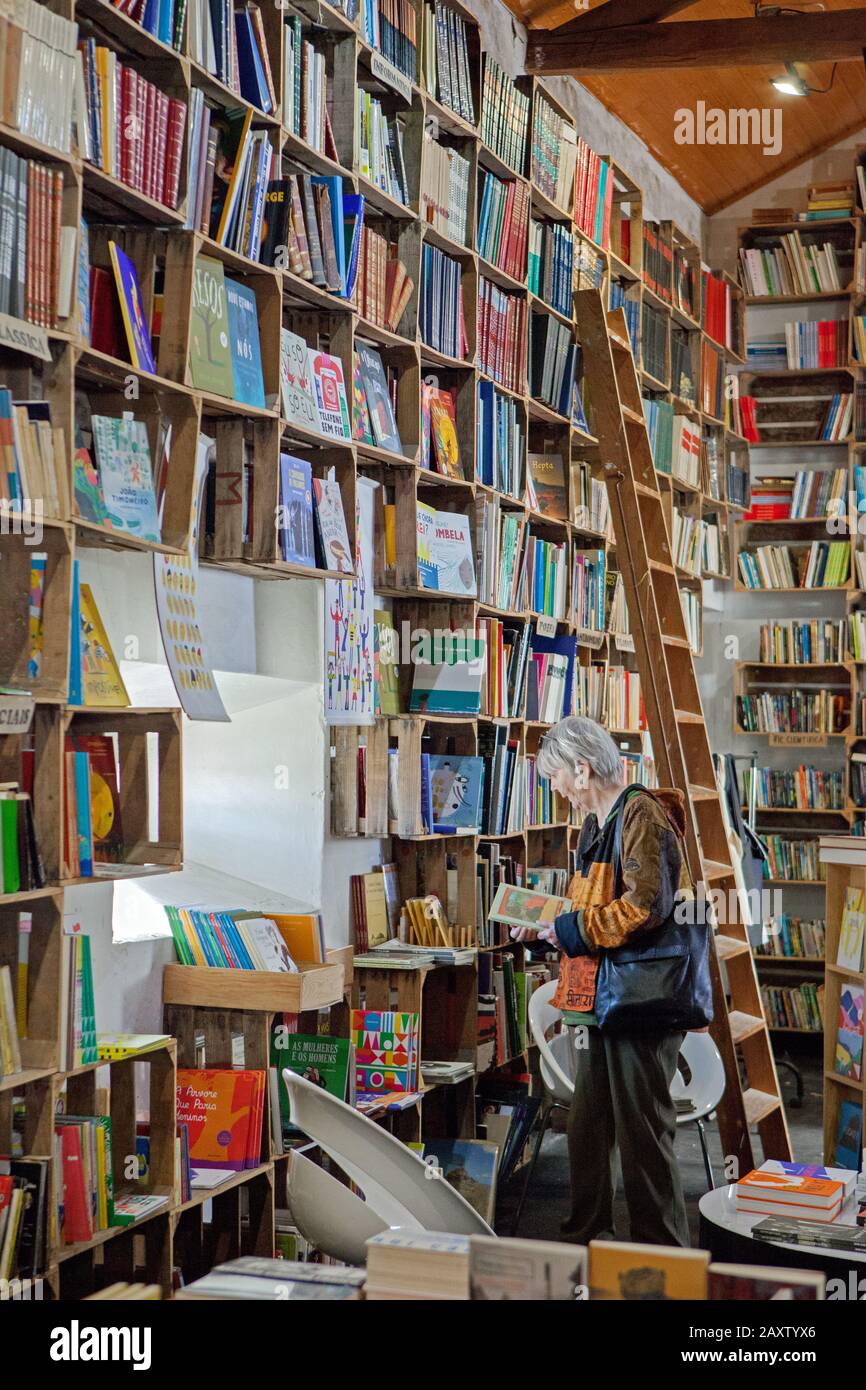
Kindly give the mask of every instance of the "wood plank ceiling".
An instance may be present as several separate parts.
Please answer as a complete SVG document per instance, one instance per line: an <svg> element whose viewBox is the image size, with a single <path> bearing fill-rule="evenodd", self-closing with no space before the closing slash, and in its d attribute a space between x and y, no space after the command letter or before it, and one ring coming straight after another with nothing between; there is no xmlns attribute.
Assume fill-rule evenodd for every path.
<svg viewBox="0 0 866 1390"><path fill-rule="evenodd" d="M698 68L617 73L580 77L581 83L642 138L652 152L709 215L754 191L794 166L866 127L866 67L859 61L838 63L832 88L828 93L796 97L780 95L769 83L780 72L781 65L713 69L711 64ZM683 108L696 109L700 100L708 108L782 108L782 139L779 154L764 154L760 146L677 144L675 112ZM575 5L558 0L505 0L517 17L531 28L551 29L580 17ZM673 23L713 19L750 19L755 12L750 0L702 0L670 18ZM799 71L811 86L828 85L833 64L823 62L810 66L806 52L799 61ZM860 8L849 0L824 0L821 5L803 0L787 0L791 7L810 11ZM864 7L864 48L866 44L866 11Z"/></svg>

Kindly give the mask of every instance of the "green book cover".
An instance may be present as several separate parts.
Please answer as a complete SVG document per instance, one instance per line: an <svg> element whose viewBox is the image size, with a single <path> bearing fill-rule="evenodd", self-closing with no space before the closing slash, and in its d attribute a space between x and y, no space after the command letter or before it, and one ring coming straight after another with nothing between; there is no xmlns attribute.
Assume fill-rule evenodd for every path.
<svg viewBox="0 0 866 1390"><path fill-rule="evenodd" d="M200 255L196 259L193 285L190 354L190 369L194 387L233 399L234 388L227 300L223 264L212 258Z"/></svg>
<svg viewBox="0 0 866 1390"><path fill-rule="evenodd" d="M350 1039L331 1037L327 1035L307 1035L287 1032L278 1015L272 1028L270 1046L270 1063L278 1072L281 1129L284 1135L298 1133L291 1121L288 1093L282 1077L283 1070L288 1069L309 1080L340 1100L346 1100L348 1091L352 1049Z"/></svg>
<svg viewBox="0 0 866 1390"><path fill-rule="evenodd" d="M20 876L18 856L18 834L17 830L18 802L10 798L5 798L0 801L0 835L2 835L2 891L7 894L16 893L20 888Z"/></svg>

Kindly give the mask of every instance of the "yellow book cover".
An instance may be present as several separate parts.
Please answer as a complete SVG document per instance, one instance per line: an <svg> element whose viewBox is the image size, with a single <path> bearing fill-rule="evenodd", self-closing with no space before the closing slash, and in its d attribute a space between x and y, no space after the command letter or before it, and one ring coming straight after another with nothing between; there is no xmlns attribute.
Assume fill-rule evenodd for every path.
<svg viewBox="0 0 866 1390"><path fill-rule="evenodd" d="M591 1241L589 1247L589 1273L590 1299L658 1301L677 1300L705 1300L707 1295L707 1274L710 1256L706 1251L601 1241Z"/></svg>
<svg viewBox="0 0 866 1390"><path fill-rule="evenodd" d="M385 552L385 563L387 568L393 568L396 563L396 505L387 503L384 506L384 530Z"/></svg>
<svg viewBox="0 0 866 1390"><path fill-rule="evenodd" d="M324 960L321 930L317 914L285 914L265 913L264 915L275 923L293 960L297 962L323 964Z"/></svg>
<svg viewBox="0 0 866 1390"><path fill-rule="evenodd" d="M130 700L121 676L94 597L89 585L82 582L80 586L80 628L82 684L82 697L84 706L109 707L129 707Z"/></svg>

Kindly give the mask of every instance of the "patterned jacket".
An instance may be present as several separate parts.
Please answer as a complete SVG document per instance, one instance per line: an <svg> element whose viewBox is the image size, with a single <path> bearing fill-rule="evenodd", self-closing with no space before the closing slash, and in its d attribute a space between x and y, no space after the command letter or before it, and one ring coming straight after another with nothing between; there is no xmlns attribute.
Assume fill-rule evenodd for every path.
<svg viewBox="0 0 866 1390"><path fill-rule="evenodd" d="M627 787L614 804L604 825L600 827L594 813L588 816L581 829L577 850L577 870L568 890L575 911L556 918L556 932L564 953L554 1005L565 1011L591 1013L594 1005L599 949L619 947L635 933L662 925L673 914L678 892L691 894L693 886L683 850L685 823L684 799L680 790ZM614 853L616 818L623 804L621 851L621 896L615 897Z"/></svg>

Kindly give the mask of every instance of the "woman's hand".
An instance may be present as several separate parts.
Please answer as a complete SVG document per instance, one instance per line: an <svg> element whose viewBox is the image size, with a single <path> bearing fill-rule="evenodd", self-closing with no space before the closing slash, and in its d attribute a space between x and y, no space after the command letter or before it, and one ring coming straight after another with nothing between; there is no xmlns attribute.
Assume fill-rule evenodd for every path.
<svg viewBox="0 0 866 1390"><path fill-rule="evenodd" d="M514 941L533 943L543 942L558 950L562 949L556 934L555 926L552 924L539 930L522 927L511 927L511 936Z"/></svg>

